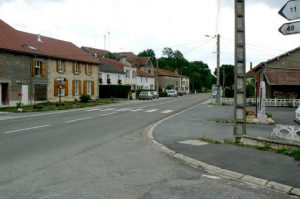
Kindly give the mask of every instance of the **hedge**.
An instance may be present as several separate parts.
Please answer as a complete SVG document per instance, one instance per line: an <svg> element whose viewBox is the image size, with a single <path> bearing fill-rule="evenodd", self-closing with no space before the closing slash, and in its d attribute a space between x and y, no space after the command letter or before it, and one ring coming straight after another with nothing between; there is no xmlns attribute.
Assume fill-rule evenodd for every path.
<svg viewBox="0 0 300 199"><path fill-rule="evenodd" d="M128 96L129 90L130 92L131 86L129 85L100 85L99 88L99 97L102 98L108 98L112 97L117 98L127 98Z"/></svg>

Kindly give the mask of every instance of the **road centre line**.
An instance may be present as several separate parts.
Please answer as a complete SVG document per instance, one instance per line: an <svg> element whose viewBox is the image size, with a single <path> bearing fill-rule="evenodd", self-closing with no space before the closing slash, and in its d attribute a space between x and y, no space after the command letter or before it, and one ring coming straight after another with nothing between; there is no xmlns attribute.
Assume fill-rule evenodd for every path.
<svg viewBox="0 0 300 199"><path fill-rule="evenodd" d="M118 112L114 112L105 114L98 115L102 117L103 116L112 115L117 113Z"/></svg>
<svg viewBox="0 0 300 199"><path fill-rule="evenodd" d="M99 111L99 109L88 109L84 111L86 111L86 112Z"/></svg>
<svg viewBox="0 0 300 199"><path fill-rule="evenodd" d="M158 109L151 109L146 111L144 111L149 113L154 112L160 110Z"/></svg>
<svg viewBox="0 0 300 199"><path fill-rule="evenodd" d="M117 109L115 108L106 108L108 109L99 110L102 111L109 111Z"/></svg>
<svg viewBox="0 0 300 199"><path fill-rule="evenodd" d="M32 127L21 129L15 130L4 132L6 134L17 132L29 130L41 128L46 127L52 126L49 124L45 125Z"/></svg>
<svg viewBox="0 0 300 199"><path fill-rule="evenodd" d="M64 122L68 123L75 122L85 120L93 118L91 117L84 117L86 118L81 118L67 121Z"/></svg>
<svg viewBox="0 0 300 199"><path fill-rule="evenodd" d="M166 114L167 113L173 112L173 110L166 110L162 112L162 113Z"/></svg>

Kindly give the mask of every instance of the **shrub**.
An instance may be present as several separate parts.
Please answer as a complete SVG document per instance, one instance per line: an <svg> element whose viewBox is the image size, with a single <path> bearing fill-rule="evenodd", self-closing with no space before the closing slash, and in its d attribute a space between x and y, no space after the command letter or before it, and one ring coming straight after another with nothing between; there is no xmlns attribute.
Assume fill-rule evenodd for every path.
<svg viewBox="0 0 300 199"><path fill-rule="evenodd" d="M32 108L34 109L38 109L39 110L43 109L43 105L41 104L33 104Z"/></svg>
<svg viewBox="0 0 300 199"><path fill-rule="evenodd" d="M56 107L63 106L66 104L64 102L55 102L55 105Z"/></svg>
<svg viewBox="0 0 300 199"><path fill-rule="evenodd" d="M266 113L267 117L268 118L272 118L272 113L268 112Z"/></svg>
<svg viewBox="0 0 300 199"><path fill-rule="evenodd" d="M18 102L17 104L16 102L16 108L18 112L23 112L24 110L24 104L22 102Z"/></svg>
<svg viewBox="0 0 300 199"><path fill-rule="evenodd" d="M80 102L83 103L88 103L91 98L90 95L82 94L80 97Z"/></svg>

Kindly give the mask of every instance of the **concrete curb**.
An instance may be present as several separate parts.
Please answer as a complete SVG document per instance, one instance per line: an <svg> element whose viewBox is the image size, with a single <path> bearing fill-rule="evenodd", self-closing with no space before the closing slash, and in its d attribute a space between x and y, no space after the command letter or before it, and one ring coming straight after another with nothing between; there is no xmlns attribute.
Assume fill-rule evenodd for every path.
<svg viewBox="0 0 300 199"><path fill-rule="evenodd" d="M160 124L169 119L196 107L204 103L200 103L187 109L169 116L159 121L152 125L148 131L146 132L147 136L154 144L156 146L163 152L170 156L179 160L193 167L198 169L202 169L210 173L229 179L245 183L245 184L249 184L271 189L291 195L295 196L300 197L300 188L298 188L267 180L263 179L232 171L220 168L197 160L189 157L182 154L177 153L164 145L156 141L153 136L153 130Z"/></svg>

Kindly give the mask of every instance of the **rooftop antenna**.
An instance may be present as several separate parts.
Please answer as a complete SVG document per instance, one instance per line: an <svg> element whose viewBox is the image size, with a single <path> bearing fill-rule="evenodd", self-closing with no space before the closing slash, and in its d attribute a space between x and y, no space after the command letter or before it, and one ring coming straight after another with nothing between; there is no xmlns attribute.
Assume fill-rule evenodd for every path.
<svg viewBox="0 0 300 199"><path fill-rule="evenodd" d="M39 41L37 42L43 42L40 34L36 35L38 36L37 40Z"/></svg>
<svg viewBox="0 0 300 199"><path fill-rule="evenodd" d="M110 38L110 34L112 34L108 31L106 31L107 33L108 42L107 43L107 50L109 50Z"/></svg>

